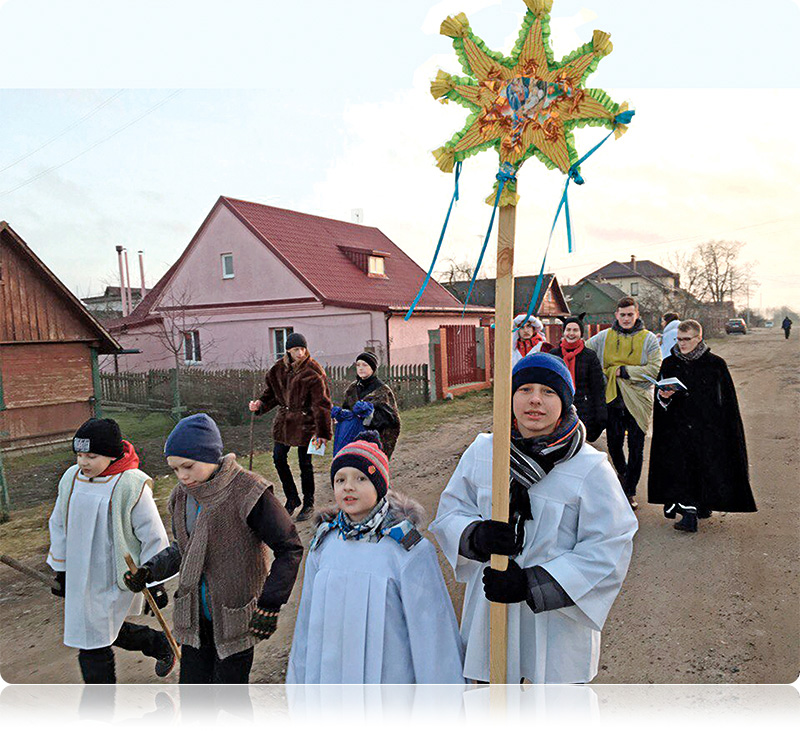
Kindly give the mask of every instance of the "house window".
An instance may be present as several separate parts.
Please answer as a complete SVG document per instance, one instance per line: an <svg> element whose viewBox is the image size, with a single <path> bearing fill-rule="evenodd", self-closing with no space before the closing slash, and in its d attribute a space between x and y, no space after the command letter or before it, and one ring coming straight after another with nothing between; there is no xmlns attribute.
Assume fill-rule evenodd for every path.
<svg viewBox="0 0 800 731"><path fill-rule="evenodd" d="M276 358L282 358L286 352L286 341L289 335L293 333L293 327L286 327L284 328L275 328L271 329L273 350Z"/></svg>
<svg viewBox="0 0 800 731"><path fill-rule="evenodd" d="M229 279L234 278L233 255L232 253L221 254L222 272L222 279Z"/></svg>
<svg viewBox="0 0 800 731"><path fill-rule="evenodd" d="M632 282L630 287L632 296L635 296L639 294L639 286L638 282Z"/></svg>
<svg viewBox="0 0 800 731"><path fill-rule="evenodd" d="M185 363L197 363L201 362L200 334L198 330L184 332L184 357Z"/></svg>
<svg viewBox="0 0 800 731"><path fill-rule="evenodd" d="M385 276L384 259L383 257L370 255L368 259L368 275L373 276L381 277Z"/></svg>
<svg viewBox="0 0 800 731"><path fill-rule="evenodd" d="M589 300L591 299L591 294L590 292L586 292L584 296L584 299L588 301Z"/></svg>

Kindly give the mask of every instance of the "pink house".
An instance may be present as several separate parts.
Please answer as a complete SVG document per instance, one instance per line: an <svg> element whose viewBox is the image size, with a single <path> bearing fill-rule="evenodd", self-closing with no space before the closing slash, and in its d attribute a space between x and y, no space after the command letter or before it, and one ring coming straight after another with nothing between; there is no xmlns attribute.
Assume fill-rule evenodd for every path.
<svg viewBox="0 0 800 731"><path fill-rule="evenodd" d="M409 321L403 318L426 273L377 228L339 221L220 196L184 252L129 316L108 323L109 329L124 347L141 353L119 356L119 369L137 371L174 367L176 362L211 369L268 366L283 354L286 337L293 331L306 335L312 355L324 365L349 364L363 349L374 349L382 362L394 365L428 363L428 331L449 324L477 325L481 315L491 314L492 308L470 307L462 319L462 303L432 279Z"/></svg>

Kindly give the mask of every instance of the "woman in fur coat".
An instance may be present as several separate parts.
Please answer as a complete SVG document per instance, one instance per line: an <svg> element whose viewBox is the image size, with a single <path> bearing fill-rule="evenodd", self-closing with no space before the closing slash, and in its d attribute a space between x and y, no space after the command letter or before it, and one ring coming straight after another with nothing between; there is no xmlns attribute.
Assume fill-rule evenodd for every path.
<svg viewBox="0 0 800 731"><path fill-rule="evenodd" d="M593 443L602 433L605 428L607 419L607 409L605 397L605 381L601 365L597 356L592 350L586 348L583 340L584 330L583 318L585 313L580 315L563 319L564 327L562 342L550 353L564 360L571 374L575 388L574 404L580 419L586 428L586 440Z"/></svg>
<svg viewBox="0 0 800 731"><path fill-rule="evenodd" d="M342 408L350 411L359 400L371 403L374 407L372 414L364 420L363 427L377 431L380 436L384 453L390 459L395 448L400 431L400 418L395 396L391 388L377 377L378 360L372 352L364 352L358 356L355 363L357 375L356 381L349 385L345 392Z"/></svg>
<svg viewBox="0 0 800 731"><path fill-rule="evenodd" d="M728 512L754 512L756 508L749 481L746 442L735 388L725 361L712 353L702 338L702 326L696 320L685 320L678 327L677 342L668 358L663 361L659 380L675 376L687 390L658 389L654 412L648 483L648 502L663 505L665 517L672 518L679 512L683 517L674 527L685 532L697 532L698 518L708 518L714 510Z"/></svg>
<svg viewBox="0 0 800 731"><path fill-rule="evenodd" d="M259 399L249 402L249 410L259 415L278 407L278 412L273 423L273 460L286 496L285 507L290 516L301 503L288 460L290 447L297 447L303 498L298 521L306 520L313 514L314 496L314 478L312 458L307 452L312 439L315 446L324 445L332 436L331 410L332 406L325 370L309 355L306 339L300 333L291 333L286 341L286 354L267 372L265 388Z"/></svg>

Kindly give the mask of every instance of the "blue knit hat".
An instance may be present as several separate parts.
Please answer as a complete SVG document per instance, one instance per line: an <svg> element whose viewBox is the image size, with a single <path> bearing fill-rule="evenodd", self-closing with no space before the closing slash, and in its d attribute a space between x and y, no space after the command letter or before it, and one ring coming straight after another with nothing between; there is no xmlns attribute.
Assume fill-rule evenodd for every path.
<svg viewBox="0 0 800 731"><path fill-rule="evenodd" d="M562 403L564 412L573 404L575 390L569 369L561 358L545 353L533 353L521 359L514 367L512 371L512 394L516 392L522 385L534 383L545 385L556 391Z"/></svg>
<svg viewBox="0 0 800 731"><path fill-rule="evenodd" d="M186 417L180 420L167 438L164 449L165 457L174 456L181 457L201 462L214 464L220 461L223 451L223 445L220 431L212 418L204 413L200 413Z"/></svg>

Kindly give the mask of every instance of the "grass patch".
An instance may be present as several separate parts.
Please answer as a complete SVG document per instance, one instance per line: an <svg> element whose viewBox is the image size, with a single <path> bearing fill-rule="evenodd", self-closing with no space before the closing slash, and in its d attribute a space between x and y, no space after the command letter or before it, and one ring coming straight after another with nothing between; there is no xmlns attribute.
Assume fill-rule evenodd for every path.
<svg viewBox="0 0 800 731"><path fill-rule="evenodd" d="M156 438L165 438L175 426L175 422L169 414L161 412L151 412L131 410L119 410L105 409L104 415L115 420L119 425L124 439L134 444L140 441Z"/></svg>
<svg viewBox="0 0 800 731"><path fill-rule="evenodd" d="M485 390L469 392L452 400L438 400L428 405L401 412L401 440L404 435L410 436L440 428L445 421L457 418L461 419L477 416L490 416L492 412L492 400L493 392L490 388Z"/></svg>

